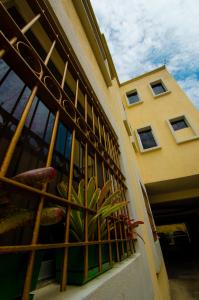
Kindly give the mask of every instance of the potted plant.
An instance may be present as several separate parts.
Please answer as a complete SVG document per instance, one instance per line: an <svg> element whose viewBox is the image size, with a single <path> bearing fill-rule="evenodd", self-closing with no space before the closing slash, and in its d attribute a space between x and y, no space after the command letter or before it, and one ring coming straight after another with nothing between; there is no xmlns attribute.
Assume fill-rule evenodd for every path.
<svg viewBox="0 0 199 300"><path fill-rule="evenodd" d="M111 181L107 181L101 189L96 187L94 176L89 181L86 189L87 197L87 202L88 208L95 210L97 213L88 215L88 241L95 241L97 238L98 217L100 221L101 233L101 239L103 240L107 233L107 217L110 217L114 213L121 209L122 207L127 205L127 201L118 202L121 196L119 189L113 193L110 192L111 188ZM98 267L98 244L88 246L88 275L86 279L84 276L84 246L73 247L69 247L68 272L68 283L79 285L83 284L100 274ZM84 215L82 211L76 210L71 210L70 219L71 224L70 229L70 240L80 242L84 241ZM72 189L72 201L79 205L84 206L85 202L85 187L84 180L81 180L78 186L78 192L75 191L74 186ZM102 244L102 270L103 272L110 268L109 259L109 253L108 244ZM60 281L61 267L63 256L63 250L57 250L56 275L57 281ZM67 198L67 188L66 183L62 182L57 185L59 193L62 197ZM110 230L113 230L113 223L110 222Z"/></svg>

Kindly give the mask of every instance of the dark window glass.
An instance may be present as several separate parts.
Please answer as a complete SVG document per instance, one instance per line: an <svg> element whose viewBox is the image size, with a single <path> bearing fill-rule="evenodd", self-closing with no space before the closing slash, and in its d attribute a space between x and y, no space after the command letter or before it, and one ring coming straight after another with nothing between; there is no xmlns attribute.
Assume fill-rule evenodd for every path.
<svg viewBox="0 0 199 300"><path fill-rule="evenodd" d="M24 108L27 102L30 92L29 88L25 86L24 82L20 79L14 71L10 69L8 65L2 60L0 60L0 76L1 80L0 91L0 139L0 163L1 163L10 142L19 120L22 114Z"/></svg>
<svg viewBox="0 0 199 300"><path fill-rule="evenodd" d="M12 111L14 117L18 120L20 119L18 118L20 118L24 108L27 100L29 96L31 91L30 90L28 87L24 87L24 90L23 88L22 94L19 100L15 105Z"/></svg>
<svg viewBox="0 0 199 300"><path fill-rule="evenodd" d="M159 83L151 84L154 94L156 95L166 92L166 90L162 83L160 81Z"/></svg>
<svg viewBox="0 0 199 300"><path fill-rule="evenodd" d="M0 87L0 96L1 94L0 101L0 105L5 111L10 112L14 106L18 97L19 97L23 87L25 86L22 80L18 77L14 71L10 71L7 76L2 83Z"/></svg>
<svg viewBox="0 0 199 300"><path fill-rule="evenodd" d="M85 150L84 145L80 142L76 140L75 145L74 163L74 168L73 179L77 184L83 177L84 179L85 159Z"/></svg>
<svg viewBox="0 0 199 300"><path fill-rule="evenodd" d="M137 92L136 91L128 94L127 95L127 96L129 104L133 104L134 103L139 102L139 97Z"/></svg>
<svg viewBox="0 0 199 300"><path fill-rule="evenodd" d="M185 128L189 127L188 126L188 125L185 120L184 118L176 121L170 121L170 122L172 126L175 131Z"/></svg>
<svg viewBox="0 0 199 300"><path fill-rule="evenodd" d="M9 72L10 70L9 66L5 63L3 59L0 59L0 81L2 82L4 78L7 74L8 70Z"/></svg>
<svg viewBox="0 0 199 300"><path fill-rule="evenodd" d="M71 146L72 134L65 125L61 122L60 121L58 128L56 140L55 145L55 149L53 155L53 166L57 171L57 173L56 180L51 183L50 185L50 189L51 193L56 191L56 187L59 181L65 180L67 184L69 170L70 154L71 150Z"/></svg>
<svg viewBox="0 0 199 300"><path fill-rule="evenodd" d="M148 130L144 130L137 133L139 134L142 144L143 148L146 149L150 148L155 147L157 146L156 142L152 133L152 130L150 129L146 129Z"/></svg>
<svg viewBox="0 0 199 300"><path fill-rule="evenodd" d="M36 97L33 102L37 104L32 106L35 107L34 112L30 111L31 117L25 125L23 130L12 160L8 173L9 176L13 176L16 174L29 170L34 169L45 166L47 158L49 146L54 120L54 116L44 104L39 100Z"/></svg>
<svg viewBox="0 0 199 300"><path fill-rule="evenodd" d="M34 116L30 129L37 135L42 138L43 138L44 133L47 122L47 120L49 112L48 108L40 101L35 112Z"/></svg>

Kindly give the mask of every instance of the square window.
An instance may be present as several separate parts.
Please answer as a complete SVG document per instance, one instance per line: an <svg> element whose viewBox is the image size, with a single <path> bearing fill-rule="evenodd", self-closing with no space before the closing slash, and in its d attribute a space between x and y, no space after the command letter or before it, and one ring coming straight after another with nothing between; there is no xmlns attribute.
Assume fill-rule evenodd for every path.
<svg viewBox="0 0 199 300"><path fill-rule="evenodd" d="M174 130L175 131L183 129L189 127L184 117L183 118L175 120L170 120L170 122Z"/></svg>
<svg viewBox="0 0 199 300"><path fill-rule="evenodd" d="M126 94L127 96L127 97L129 105L136 103L140 101L139 96L137 92L138 91L134 91Z"/></svg>
<svg viewBox="0 0 199 300"><path fill-rule="evenodd" d="M165 87L161 81L153 83L150 84L152 88L154 94L157 95L164 93L167 91Z"/></svg>
<svg viewBox="0 0 199 300"><path fill-rule="evenodd" d="M142 145L143 149L148 149L150 148L157 147L157 144L155 139L151 128L149 127L144 129L139 129L138 132Z"/></svg>

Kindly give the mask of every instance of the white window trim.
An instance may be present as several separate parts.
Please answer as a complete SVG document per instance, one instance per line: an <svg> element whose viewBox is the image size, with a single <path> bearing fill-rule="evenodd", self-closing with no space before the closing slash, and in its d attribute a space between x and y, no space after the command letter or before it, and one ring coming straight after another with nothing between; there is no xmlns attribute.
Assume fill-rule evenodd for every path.
<svg viewBox="0 0 199 300"><path fill-rule="evenodd" d="M158 98L165 95L170 94L171 92L168 88L164 82L162 78L160 78L154 81L149 82L149 87L154 98ZM166 91L156 95L153 90L152 86L150 85L155 84L157 83L161 83L165 89Z"/></svg>
<svg viewBox="0 0 199 300"><path fill-rule="evenodd" d="M134 89L132 90L131 90L125 93L126 103L127 103L127 107L130 107L143 103L143 101L140 96L140 95L137 90L138 89ZM126 95L133 93L136 92L138 96L139 101L138 101L134 103L129 104L131 103L129 103L128 96Z"/></svg>
<svg viewBox="0 0 199 300"><path fill-rule="evenodd" d="M159 141L159 140L152 125L150 124L147 125L143 127L139 128L138 127L135 131L135 134L138 142L139 148L141 153L144 153L154 151L160 149L161 149L161 147ZM146 149L143 148L142 142L139 135L138 131L141 130L148 130L146 129L151 129L153 136L157 145L158 146L156 146Z"/></svg>
<svg viewBox="0 0 199 300"><path fill-rule="evenodd" d="M179 144L185 143L191 141L198 140L199 138L199 133L198 131L190 120L191 119L184 114L181 114L183 115L173 117L166 120L167 123L176 143ZM183 118L185 119L185 121L192 130L194 134L194 136L182 139L179 139L176 134L176 132L173 128L170 122L171 121L176 121Z"/></svg>

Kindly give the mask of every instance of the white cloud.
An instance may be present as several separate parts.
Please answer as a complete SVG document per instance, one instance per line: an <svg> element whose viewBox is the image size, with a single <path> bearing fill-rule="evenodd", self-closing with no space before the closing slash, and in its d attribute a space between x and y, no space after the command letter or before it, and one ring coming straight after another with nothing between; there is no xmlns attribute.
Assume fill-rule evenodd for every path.
<svg viewBox="0 0 199 300"><path fill-rule="evenodd" d="M181 87L186 91L186 93L190 99L192 99L193 104L199 109L199 80L195 77L197 76L188 76L190 77L186 77L186 79L179 81L178 82Z"/></svg>
<svg viewBox="0 0 199 300"><path fill-rule="evenodd" d="M197 88L199 84L196 74L199 70L199 61L198 57L199 49L199 1L195 0L112 0L91 0L94 9L98 19L102 32L105 33L120 80L124 81L155 68L165 63L176 79L180 79L181 84L193 101L199 108L199 89Z"/></svg>

